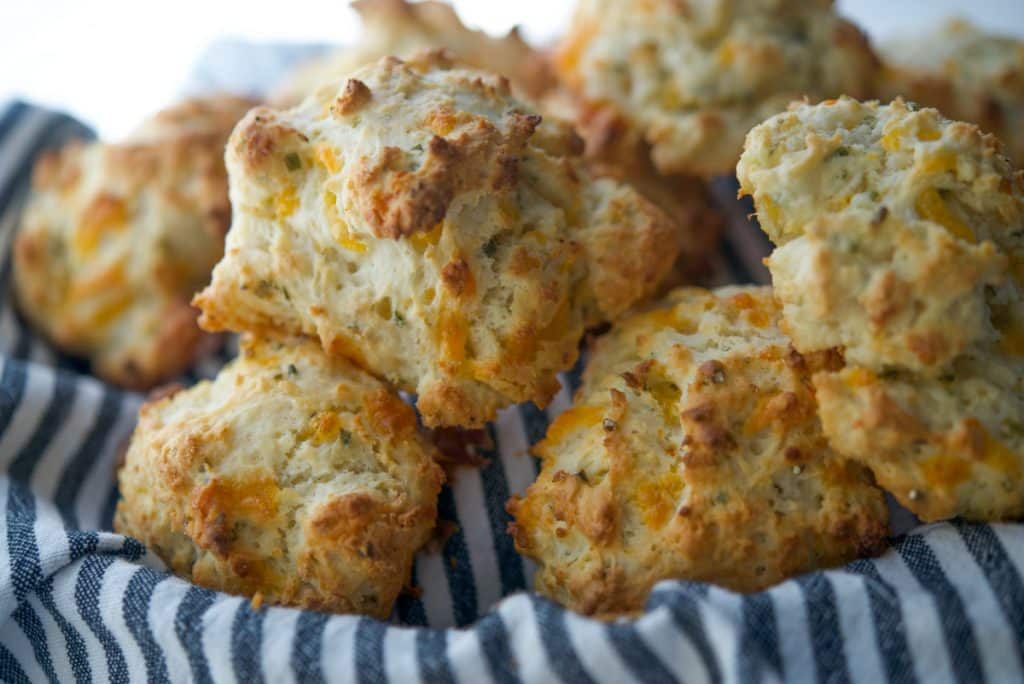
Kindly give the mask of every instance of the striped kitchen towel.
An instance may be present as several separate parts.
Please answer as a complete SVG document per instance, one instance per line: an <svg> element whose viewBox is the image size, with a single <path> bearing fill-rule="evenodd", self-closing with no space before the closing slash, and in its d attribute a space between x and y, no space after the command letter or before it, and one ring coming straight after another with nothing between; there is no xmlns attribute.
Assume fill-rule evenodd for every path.
<svg viewBox="0 0 1024 684"><path fill-rule="evenodd" d="M0 672L3 682L127 681L274 682L292 681L427 682L660 682L775 681L1018 682L1024 680L1024 526L949 523L919 528L902 535L880 559L859 561L841 570L808 574L756 595L740 595L698 583L662 582L654 591L641 618L609 624L583 618L529 592L532 566L514 552L503 503L533 480L538 466L525 452L570 398L566 389L546 411L527 405L506 409L489 428L494 445L483 468L462 470L441 495L440 516L457 523L457 530L439 550L418 556L414 580L423 590L421 597L403 596L390 622L281 608L253 609L247 600L201 589L166 573L137 541L108 532L117 496L114 475L116 454L131 430L141 397L109 387L86 375L81 365L56 353L26 329L11 306L9 246L24 202L32 160L40 151L90 132L67 116L16 103L0 111L0 466ZM766 245L744 220L747 209L728 198L735 188L727 183L718 188L733 218L715 262L717 282L761 280L765 273L755 270ZM210 374L223 359L216 357L195 373Z"/></svg>

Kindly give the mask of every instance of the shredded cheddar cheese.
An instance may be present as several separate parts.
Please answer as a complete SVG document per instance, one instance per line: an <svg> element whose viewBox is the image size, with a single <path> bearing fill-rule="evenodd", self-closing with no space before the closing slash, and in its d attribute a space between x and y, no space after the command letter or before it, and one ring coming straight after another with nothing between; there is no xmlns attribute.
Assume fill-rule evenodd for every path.
<svg viewBox="0 0 1024 684"><path fill-rule="evenodd" d="M653 529L658 529L665 525L675 512L684 484L683 480L676 471L671 470L655 478L643 479L636 489L634 499L646 525Z"/></svg>
<svg viewBox="0 0 1024 684"><path fill-rule="evenodd" d="M367 250L366 244L355 236L348 225L340 215L337 206L337 197L332 191L325 191L324 202L328 221L335 239L340 246L350 251L362 253Z"/></svg>
<svg viewBox="0 0 1024 684"><path fill-rule="evenodd" d="M918 197L915 207L918 213L924 218L942 226L955 236L968 242L975 243L977 239L972 229L950 209L946 202L934 188L928 188Z"/></svg>
<svg viewBox="0 0 1024 684"><path fill-rule="evenodd" d="M298 208L299 202L295 188L289 185L280 193L274 199L274 208L277 219L282 220L290 216Z"/></svg>
<svg viewBox="0 0 1024 684"><path fill-rule="evenodd" d="M90 204L84 212L78 225L76 226L72 240L74 250L81 256L87 256L93 253L106 232L112 230L123 230L127 224L128 213L124 202L118 198L108 195L99 195Z"/></svg>
<svg viewBox="0 0 1024 684"><path fill-rule="evenodd" d="M340 172L342 165L333 148L327 145L322 145L317 146L316 151L317 158L320 163L326 170L332 174L336 174Z"/></svg>
<svg viewBox="0 0 1024 684"><path fill-rule="evenodd" d="M550 444L558 444L573 432L597 426L602 422L606 410L600 406L584 406L572 407L560 414L550 426L545 441Z"/></svg>

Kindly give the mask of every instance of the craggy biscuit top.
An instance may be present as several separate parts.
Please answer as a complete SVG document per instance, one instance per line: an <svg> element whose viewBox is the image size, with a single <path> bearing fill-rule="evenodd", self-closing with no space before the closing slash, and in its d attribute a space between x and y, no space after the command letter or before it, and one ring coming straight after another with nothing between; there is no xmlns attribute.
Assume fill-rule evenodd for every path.
<svg viewBox="0 0 1024 684"><path fill-rule="evenodd" d="M584 328L615 317L655 288L672 264L678 246L671 221L633 189L610 179L591 179L575 157L580 143L568 127L544 122L511 96L506 79L453 67L444 54L434 52L406 62L389 57L359 72L331 94L325 90L289 111L255 110L235 130L227 155L235 217L224 260L216 267L211 285L195 299L207 330L257 330L266 334L303 333L317 336L329 352L347 356L404 390L416 392L425 423L479 426L505 404L529 400L544 404L559 387L554 373L572 366Z"/></svg>
<svg viewBox="0 0 1024 684"><path fill-rule="evenodd" d="M554 78L547 60L524 41L515 28L502 38L494 38L481 31L467 28L449 4L432 0L411 3L405 0L358 0L352 3L362 19L363 29L360 40L356 45L337 49L301 65L278 89L272 100L278 106L292 106L321 87L341 83L355 71L386 56L408 58L420 51L435 48L445 48L466 65L507 77L515 88L525 95L536 97L541 95L553 85Z"/></svg>
<svg viewBox="0 0 1024 684"><path fill-rule="evenodd" d="M737 170L742 192L753 195L760 225L778 246L768 261L777 295L785 306L786 329L801 351L843 346L847 361L878 370L893 366L935 374L973 345L995 343L1019 348L1024 330L1019 324L1020 282L1024 272L1024 176L1007 162L997 141L970 124L949 121L932 109L919 109L898 99L888 106L842 98L817 105L797 105L751 130Z"/></svg>
<svg viewBox="0 0 1024 684"><path fill-rule="evenodd" d="M207 283L213 266L221 256L231 214L223 159L224 145L233 126L254 103L240 98L220 97L188 101L157 114L122 144L75 143L41 157L34 168L32 193L14 247L14 281L21 310L37 328L64 350L90 358L96 375L122 386L144 389L180 372L190 363L204 341L188 299Z"/></svg>
<svg viewBox="0 0 1024 684"><path fill-rule="evenodd" d="M985 131L996 135L1005 145L1008 154L1018 165L1024 162L1024 41L1014 37L987 33L962 20L950 20L936 30L882 44L881 52L886 64L879 82L880 98L891 99L900 96L940 110L948 117L977 124Z"/></svg>
<svg viewBox="0 0 1024 684"><path fill-rule="evenodd" d="M824 428L836 450L871 467L879 483L905 506L927 522L957 516L978 520L1017 519L1024 515L1024 358L985 348L957 358L948 371L937 377L924 377L904 371L877 374L862 368L848 368L837 374L819 374L814 377Z"/></svg>
<svg viewBox="0 0 1024 684"><path fill-rule="evenodd" d="M732 287L712 292L694 289L678 289L658 306L619 323L595 345L573 406L554 421L536 451L543 461L541 474L524 496L509 503L517 549L538 562L537 589L578 612L608 616L638 611L655 582L672 578L713 582L734 590L756 591L799 572L833 565L879 550L885 539L888 511L867 470L834 454L822 433L810 380L814 371L842 366L842 357L832 352L801 356L778 329L779 310L769 289Z"/></svg>
<svg viewBox="0 0 1024 684"><path fill-rule="evenodd" d="M215 378L143 406L120 476L121 500L114 523L117 531L139 538L174 570L202 586L305 608L387 617L402 586L408 582L414 552L431 536L443 473L433 460L433 446L419 433L414 410L381 383L345 361L327 357L314 341L273 342L243 337L241 355Z"/></svg>
<svg viewBox="0 0 1024 684"><path fill-rule="evenodd" d="M1001 331L994 317L998 298L989 293L1019 298L1006 279L1006 258L989 242L974 246L961 241L936 224L924 222L901 224L894 217L873 223L845 212L813 220L805 228L806 234L775 249L767 261L778 298L784 305L785 329L802 352L843 346L847 361L879 370L897 366L934 374L940 372L955 358L973 345L1020 336L1011 328Z"/></svg>
<svg viewBox="0 0 1024 684"><path fill-rule="evenodd" d="M736 170L742 192L753 196L762 228L777 245L799 236L808 222L822 215L848 211L874 216L885 206L885 215L903 222L923 220L941 225L954 236L970 243L992 240L1007 253L1024 255L1024 174L1011 166L997 140L968 123L951 121L937 111L896 100L889 104L862 102L845 97L814 105L798 103L751 130Z"/></svg>
<svg viewBox="0 0 1024 684"><path fill-rule="evenodd" d="M571 25L555 56L555 68L566 84L596 111L591 118L604 119L608 126L621 128L623 138L642 138L651 145L654 162L662 172L685 172L707 176L731 171L740 152L745 133L753 125L800 97L867 96L878 64L862 33L834 13L831 0L646 0L579 0ZM611 110L612 116L598 113Z"/></svg>
<svg viewBox="0 0 1024 684"><path fill-rule="evenodd" d="M640 140L631 146L616 143L614 138L620 134L619 123L590 119L591 110L564 89L552 89L537 103L545 117L571 122L583 141L583 155L589 171L595 176L613 178L631 185L657 206L674 222L680 247L677 263L660 290L666 292L676 286L693 283L708 273L711 255L724 227L724 217L716 207L708 184L705 180L692 175L660 173L651 162L648 146Z"/></svg>

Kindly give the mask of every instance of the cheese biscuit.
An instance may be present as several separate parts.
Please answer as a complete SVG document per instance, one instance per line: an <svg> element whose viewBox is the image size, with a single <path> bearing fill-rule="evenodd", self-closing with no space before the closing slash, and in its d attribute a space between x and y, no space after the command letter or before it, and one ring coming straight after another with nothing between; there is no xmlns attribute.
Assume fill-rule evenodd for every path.
<svg viewBox="0 0 1024 684"><path fill-rule="evenodd" d="M835 15L831 0L708 0L680 2L676 0L579 0L569 31L556 50L554 61L557 74L592 112L584 117L610 132L603 136L609 145L634 146L638 140L650 144L653 161L661 172L709 176L732 172L747 130L768 116L783 110L791 100L803 97L867 96L872 91L878 63L861 31Z"/></svg>
<svg viewBox="0 0 1024 684"><path fill-rule="evenodd" d="M125 141L115 144L76 142L40 158L34 169L32 190L13 249L14 288L20 310L31 324L65 352L89 359L94 373L108 382L135 389L147 389L183 371L212 340L195 325L198 312L189 305L190 297L208 282L213 265L220 259L231 215L223 157L228 133L253 103L245 99L223 96L185 102L156 114Z"/></svg>
<svg viewBox="0 0 1024 684"><path fill-rule="evenodd" d="M767 261L778 297L784 305L785 329L801 352L843 346L847 362L880 371L894 366L932 375L943 371L955 358L975 345L1010 342L1024 332L1000 323L1013 321L1020 301L1020 282L1024 274L1024 176L1003 156L998 141L971 124L950 121L933 109L920 109L899 99L888 105L842 98L816 105L798 104L751 130L737 172L743 193L752 194L760 225L778 247Z"/></svg>
<svg viewBox="0 0 1024 684"><path fill-rule="evenodd" d="M417 405L426 425L482 426L504 405L531 400L543 406L559 388L556 373L573 366L583 330L616 317L656 289L675 259L679 244L672 221L631 187L607 178L592 178L578 159L578 139L566 125L545 122L512 96L505 79L456 67L436 51L406 62L389 57L357 73L335 92L322 91L291 111L255 110L235 129L227 153L234 217L224 260L216 267L211 284L196 299L205 329L251 331L266 335L300 333L319 338L327 352L348 357L400 389L418 394Z"/></svg>
<svg viewBox="0 0 1024 684"><path fill-rule="evenodd" d="M535 452L542 458L542 472L523 497L509 503L517 549L539 563L534 585L541 592L576 611L608 617L640 610L652 585L666 578L710 582L738 591L757 591L798 573L834 566L881 549L886 537L887 511L881 491L875 487L869 471L835 454L822 432L810 380L814 371L842 366L842 358L832 351L800 356L778 328L780 310L768 288L731 287L718 290L679 289L656 307L621 322L595 344L573 406L555 420Z"/></svg>
<svg viewBox="0 0 1024 684"><path fill-rule="evenodd" d="M437 496L443 479L432 445L420 434L413 410L383 384L347 362L325 356L316 342L297 340L279 342L243 337L240 356L214 379L144 405L118 478L122 497L115 518L116 531L139 538L176 573L203 587L263 599L270 603L387 618L398 593L409 580L414 554L428 539L435 524Z"/></svg>

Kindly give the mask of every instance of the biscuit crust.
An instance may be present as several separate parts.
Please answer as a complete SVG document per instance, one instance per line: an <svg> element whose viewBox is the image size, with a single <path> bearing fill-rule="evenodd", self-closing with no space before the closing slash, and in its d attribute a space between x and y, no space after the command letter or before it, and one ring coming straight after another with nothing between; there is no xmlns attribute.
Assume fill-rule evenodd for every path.
<svg viewBox="0 0 1024 684"><path fill-rule="evenodd" d="M192 295L206 284L214 264L220 259L231 216L222 151L232 127L254 103L245 99L224 96L185 102L161 112L143 124L132 136L118 144L74 143L40 158L34 168L32 191L13 249L14 285L19 308L31 324L65 352L88 358L97 376L126 388L144 389L179 374L213 341L196 326L197 311L188 304Z"/></svg>
<svg viewBox="0 0 1024 684"><path fill-rule="evenodd" d="M801 352L843 346L847 361L878 371L895 366L934 376L974 345L1013 342L1020 333L999 323L1013 318L1012 309L1020 304L1020 282L1024 272L1024 176L1003 157L999 142L971 124L949 121L932 109L920 109L898 99L888 105L842 98L817 105L798 104L751 130L737 170L742 192L753 196L760 225L778 247L767 262L784 309L786 329Z"/></svg>
<svg viewBox="0 0 1024 684"><path fill-rule="evenodd" d="M417 404L426 425L481 426L506 404L531 400L543 406L558 388L556 373L573 365L584 329L615 317L658 287L679 248L672 221L632 188L608 178L592 179L576 156L579 141L566 125L545 122L512 97L505 79L454 67L443 53L433 52L405 62L389 57L363 70L333 94L324 91L291 111L255 110L239 125L228 146L227 159L235 217L224 260L216 267L210 286L195 298L206 330L245 330L267 335L302 333L319 338L327 352L348 357L418 398Z"/></svg>
<svg viewBox="0 0 1024 684"><path fill-rule="evenodd" d="M673 578L712 582L737 591L756 591L798 573L839 564L881 550L886 537L887 509L867 470L833 453L822 433L810 380L814 371L841 366L842 359L834 351L804 356L795 352L777 326L780 312L769 289L732 287L711 292L689 288L676 290L655 308L625 320L596 343L573 407L561 415L535 450L542 460L542 472L523 498L509 502L517 548L539 564L534 584L539 591L579 612L607 617L639 611L654 583Z"/></svg>
<svg viewBox="0 0 1024 684"><path fill-rule="evenodd" d="M989 349L959 357L947 373L937 377L924 377L901 370L880 375L862 368L848 368L837 374L825 373L814 376L824 429L835 449L871 467L880 485L892 493L903 505L927 522L958 516L974 520L1020 519L1024 512L1024 358Z"/></svg>
<svg viewBox="0 0 1024 684"><path fill-rule="evenodd" d="M986 132L996 135L1004 144L1007 154L1018 166L1024 163L1024 41L1014 37L990 34L962 20L951 20L931 32L883 44L880 49L885 64L879 82L879 99L890 100L899 96L939 110L949 118L974 123Z"/></svg>
<svg viewBox="0 0 1024 684"><path fill-rule="evenodd" d="M679 247L677 263L662 286L664 292L681 285L695 282L710 271L710 258L724 228L724 218L716 207L707 182L693 175L660 173L651 162L649 145L641 142L630 147L618 139L626 133L616 123L591 119L591 110L563 88L550 90L538 103L544 115L571 122L583 140L584 148L583 155L591 172L597 176L607 176L630 184L657 206L675 223Z"/></svg>
<svg viewBox="0 0 1024 684"><path fill-rule="evenodd" d="M272 98L273 105L280 107L293 106L321 87L330 87L342 82L360 68L387 56L408 58L424 50L442 48L449 50L455 58L467 66L505 76L522 96L539 97L554 85L555 78L547 58L526 43L515 28L503 37L493 38L482 31L466 28L450 4L438 1L410 2L406 0L357 0L351 4L362 20L363 28L360 40L356 45L337 49L301 65L280 84Z"/></svg>
<svg viewBox="0 0 1024 684"><path fill-rule="evenodd" d="M436 500L443 478L433 447L419 432L413 410L380 382L345 361L327 357L314 341L274 342L244 336L240 356L214 379L144 405L118 479L122 498L116 511L115 530L139 538L177 573L202 586L285 605L386 618L409 575L415 551L426 542L436 521Z"/></svg>
<svg viewBox="0 0 1024 684"><path fill-rule="evenodd" d="M861 31L835 15L831 0L717 0L697 3L660 0L638 3L627 0L579 0L569 31L557 49L554 61L557 74L591 111L584 118L609 131L604 137L609 144L630 147L643 140L650 145L653 161L661 172L708 176L730 172L740 153L745 133L756 123L781 110L793 99L834 97L844 93L863 98L872 92L877 61Z"/></svg>

